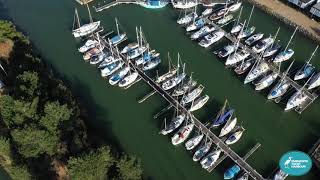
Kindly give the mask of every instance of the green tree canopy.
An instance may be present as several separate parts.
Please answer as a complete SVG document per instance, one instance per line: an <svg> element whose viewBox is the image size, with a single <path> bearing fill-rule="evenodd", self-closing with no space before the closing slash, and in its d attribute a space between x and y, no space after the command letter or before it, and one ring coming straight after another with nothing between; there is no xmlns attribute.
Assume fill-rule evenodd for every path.
<svg viewBox="0 0 320 180"><path fill-rule="evenodd" d="M68 166L67 164L68 169L71 179L82 180L102 180L106 179L108 170L114 163L114 159L110 151L110 147L103 147L96 150L98 151L93 151L88 154L84 155L80 157L71 157L68 162Z"/></svg>
<svg viewBox="0 0 320 180"><path fill-rule="evenodd" d="M141 163L138 159L134 157L130 157L126 155L125 155L117 162L117 166L119 170L119 174L121 179L124 180L141 180L142 178L142 174L143 172L141 167Z"/></svg>
<svg viewBox="0 0 320 180"><path fill-rule="evenodd" d="M11 179L14 180L31 180L32 178L29 172L28 173L28 169L24 166L11 166L7 168L6 168L8 173L9 173Z"/></svg>
<svg viewBox="0 0 320 180"><path fill-rule="evenodd" d="M59 102L49 102L45 104L44 111L45 115L40 119L40 124L46 128L51 133L57 133L58 131L58 125L62 122L70 119L70 118L72 111L69 109L68 109L67 105L60 105Z"/></svg>
<svg viewBox="0 0 320 180"><path fill-rule="evenodd" d="M19 91L26 97L34 97L37 92L37 91L39 84L39 78L38 73L35 72L25 71L23 73L17 76L17 81L18 93Z"/></svg>
<svg viewBox="0 0 320 180"><path fill-rule="evenodd" d="M0 41L2 41L6 39L10 39L14 40L18 38L24 40L22 41L28 42L26 38L24 37L22 33L18 32L17 32L15 27L11 22L7 21L2 21L1 19L0 24Z"/></svg>
<svg viewBox="0 0 320 180"><path fill-rule="evenodd" d="M6 165L10 165L11 163L11 154L10 143L8 139L3 137L0 137L0 163L2 166Z"/></svg>
<svg viewBox="0 0 320 180"><path fill-rule="evenodd" d="M56 135L52 134L51 134L47 131L38 129L33 127L26 127L26 128L19 130L21 129L16 129L10 132L20 154L24 156L26 158L34 157L34 158L38 157L42 154L45 153L49 155L53 155L56 153L58 144L59 143L59 139Z"/></svg>

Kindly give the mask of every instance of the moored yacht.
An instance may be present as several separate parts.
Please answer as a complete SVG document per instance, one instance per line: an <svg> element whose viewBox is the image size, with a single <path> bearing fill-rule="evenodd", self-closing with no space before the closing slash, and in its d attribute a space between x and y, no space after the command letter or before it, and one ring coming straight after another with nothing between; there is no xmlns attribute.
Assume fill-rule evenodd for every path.
<svg viewBox="0 0 320 180"><path fill-rule="evenodd" d="M92 57L91 56L90 63L91 64L95 65L100 63L108 56L103 52L101 52L101 53Z"/></svg>
<svg viewBox="0 0 320 180"><path fill-rule="evenodd" d="M90 39L86 41L84 45L79 48L78 50L80 53L84 53L93 48L97 46L98 46L99 42L98 44L98 41Z"/></svg>
<svg viewBox="0 0 320 180"><path fill-rule="evenodd" d="M75 19L73 19L77 21L77 28L75 29L73 29L72 33L75 38L86 36L93 33L94 32L100 27L100 21L97 21L93 22L90 11L88 4L87 7L89 15L90 23L82 25L80 23L79 17L77 9L75 9Z"/></svg>
<svg viewBox="0 0 320 180"><path fill-rule="evenodd" d="M121 62L119 61L117 62L115 62L106 66L105 68L101 70L101 76L104 77L108 76L112 74L118 70L122 67L124 63L121 60Z"/></svg>
<svg viewBox="0 0 320 180"><path fill-rule="evenodd" d="M240 32L243 27L243 24L242 23L238 23L240 24L236 25L233 27L232 28L230 32L232 34L236 34Z"/></svg>
<svg viewBox="0 0 320 180"><path fill-rule="evenodd" d="M196 12L191 12L193 13L188 14L181 18L177 20L177 23L181 25L188 24L195 20L198 16Z"/></svg>
<svg viewBox="0 0 320 180"><path fill-rule="evenodd" d="M246 44L250 46L252 45L256 42L262 39L264 35L263 33L259 33L255 34L251 36L247 39L245 41Z"/></svg>
<svg viewBox="0 0 320 180"><path fill-rule="evenodd" d="M240 9L240 8L242 4L242 2L237 2L233 4L227 9L231 12L234 12Z"/></svg>
<svg viewBox="0 0 320 180"><path fill-rule="evenodd" d="M255 90L259 91L264 89L270 86L275 81L278 76L278 73L272 73L268 75L261 79L256 85Z"/></svg>
<svg viewBox="0 0 320 180"><path fill-rule="evenodd" d="M226 135L232 131L236 125L237 123L237 118L232 118L234 119L229 119L222 129L221 130L219 136L220 137L222 137Z"/></svg>
<svg viewBox="0 0 320 180"><path fill-rule="evenodd" d="M253 67L253 68L246 77L244 83L245 84L246 84L253 81L254 80L263 74L264 74L270 70L270 69L269 65L265 62L262 62L257 65L258 66Z"/></svg>
<svg viewBox="0 0 320 180"><path fill-rule="evenodd" d="M109 80L109 82L111 85L115 85L120 81L129 73L130 69L131 68L127 66L125 67L118 72L111 76Z"/></svg>
<svg viewBox="0 0 320 180"><path fill-rule="evenodd" d="M139 47L139 44L135 42L131 43L130 43L123 48L120 53L123 54L125 54L133 50L134 49L135 49Z"/></svg>
<svg viewBox="0 0 320 180"><path fill-rule="evenodd" d="M286 93L290 87L290 82L285 80L283 80L279 82L270 92L268 96L268 99L274 99L280 97Z"/></svg>
<svg viewBox="0 0 320 180"><path fill-rule="evenodd" d="M224 174L224 179L231 179L235 177L241 170L241 168L236 164L226 170Z"/></svg>
<svg viewBox="0 0 320 180"><path fill-rule="evenodd" d="M202 92L204 88L203 87L201 84L199 87L186 94L186 95L182 97L181 101L181 105L182 103L183 105L191 102L197 98Z"/></svg>
<svg viewBox="0 0 320 180"><path fill-rule="evenodd" d="M199 30L191 35L191 39L195 40L196 39L200 38L206 35L207 35L215 30L215 28L213 27L205 26L203 27Z"/></svg>
<svg viewBox="0 0 320 180"><path fill-rule="evenodd" d="M250 60L242 61L244 62L238 65L237 66L234 70L236 74L240 75L248 71L251 66L253 63L253 59L248 59Z"/></svg>
<svg viewBox="0 0 320 180"><path fill-rule="evenodd" d="M237 38L240 39L246 38L252 35L254 32L256 28L253 26L249 28L247 28L243 31L238 34Z"/></svg>
<svg viewBox="0 0 320 180"><path fill-rule="evenodd" d="M197 6L198 4L197 0L171 0L171 2L174 8L179 9L187 9Z"/></svg>
<svg viewBox="0 0 320 180"><path fill-rule="evenodd" d="M236 179L239 180L248 180L249 178L249 174L247 173L245 173L238 178Z"/></svg>
<svg viewBox="0 0 320 180"><path fill-rule="evenodd" d="M213 9L211 8L207 8L202 12L202 16L206 16L210 15L213 11Z"/></svg>
<svg viewBox="0 0 320 180"><path fill-rule="evenodd" d="M185 114L181 114L172 119L170 123L160 132L161 134L166 135L170 133L176 129L185 121L186 117L186 115Z"/></svg>
<svg viewBox="0 0 320 180"><path fill-rule="evenodd" d="M144 64L142 68L143 71L151 70L155 68L161 63L161 59L158 57L156 57L152 59Z"/></svg>
<svg viewBox="0 0 320 180"><path fill-rule="evenodd" d="M236 52L227 58L226 63L225 61L225 65L229 66L230 65L234 65L242 61L248 57L249 57L250 53L245 50L241 50L237 52Z"/></svg>
<svg viewBox="0 0 320 180"><path fill-rule="evenodd" d="M209 99L209 96L207 95L205 95L201 97L194 100L189 110L191 112L195 111L201 108L206 104Z"/></svg>
<svg viewBox="0 0 320 180"><path fill-rule="evenodd" d="M212 145L212 144L211 140L210 142L206 143L197 149L198 150L194 153L193 157L193 161L198 161L206 155L209 151Z"/></svg>
<svg viewBox="0 0 320 180"><path fill-rule="evenodd" d="M213 165L218 159L219 158L221 153L221 149L217 149L207 155L200 163L201 163L202 168L207 169Z"/></svg>
<svg viewBox="0 0 320 180"><path fill-rule="evenodd" d="M186 74L184 73L177 75L176 76L172 78L167 80L168 81L163 82L162 87L165 90L169 90L178 85L186 76Z"/></svg>
<svg viewBox="0 0 320 180"><path fill-rule="evenodd" d="M256 44L252 49L255 53L260 53L262 52L272 45L274 41L274 40L271 36L267 38L265 38L263 39Z"/></svg>
<svg viewBox="0 0 320 180"><path fill-rule="evenodd" d="M263 54L263 57L266 58L274 55L280 50L281 46L281 45L277 43L275 44L274 44L265 50Z"/></svg>
<svg viewBox="0 0 320 180"><path fill-rule="evenodd" d="M219 11L212 14L209 18L211 21L215 21L222 18L223 17L228 14L229 11L228 8L226 8L219 10Z"/></svg>
<svg viewBox="0 0 320 180"><path fill-rule="evenodd" d="M194 137L188 140L185 144L185 146L187 150L191 150L195 148L202 140L204 136L204 134L200 134L200 135Z"/></svg>
<svg viewBox="0 0 320 180"><path fill-rule="evenodd" d="M320 72L315 75L313 76L312 77L309 84L308 90L314 89L315 88L319 86L320 86Z"/></svg>
<svg viewBox="0 0 320 180"><path fill-rule="evenodd" d="M225 16L219 20L217 22L218 25L222 25L226 24L232 20L233 19L233 15L232 14L228 14L230 15Z"/></svg>
<svg viewBox="0 0 320 180"><path fill-rule="evenodd" d="M172 94L172 96L176 97L179 96L183 95L184 94L195 87L197 84L197 82L191 79L190 80L174 90Z"/></svg>
<svg viewBox="0 0 320 180"><path fill-rule="evenodd" d="M285 110L286 111L288 111L299 106L304 102L307 100L308 96L301 90L298 91L291 96L286 105Z"/></svg>
<svg viewBox="0 0 320 180"><path fill-rule="evenodd" d="M128 72L130 73L126 75L118 84L119 87L126 87L130 85L135 82L139 75L139 73L135 71L133 72Z"/></svg>
<svg viewBox="0 0 320 180"><path fill-rule="evenodd" d="M228 45L226 46L219 51L218 52L218 57L223 58L227 57L228 56L235 51L236 47L235 45Z"/></svg>
<svg viewBox="0 0 320 180"><path fill-rule="evenodd" d="M308 63L306 64L298 71L297 72L294 77L295 82L296 80L300 80L306 78L310 76L314 73L315 69L315 67L311 64Z"/></svg>
<svg viewBox="0 0 320 180"><path fill-rule="evenodd" d="M204 19L201 18L197 20L193 22L193 23L186 27L186 30L187 32L196 30L202 28L205 24L205 23Z"/></svg>
<svg viewBox="0 0 320 180"><path fill-rule="evenodd" d="M278 54L274 59L273 62L278 63L289 60L294 54L294 50L290 49L283 51Z"/></svg>
<svg viewBox="0 0 320 180"><path fill-rule="evenodd" d="M244 131L243 127L242 129L241 127L240 129L236 131L228 137L226 141L224 142L228 145L230 145L235 143L241 138Z"/></svg>
<svg viewBox="0 0 320 180"><path fill-rule="evenodd" d="M184 126L181 128L179 130L174 136L172 136L171 140L173 145L178 145L184 142L188 137L191 133L194 127L194 123L193 122L189 124L185 126Z"/></svg>
<svg viewBox="0 0 320 180"><path fill-rule="evenodd" d="M232 109L225 111L226 112L220 114L215 120L212 124L211 127L217 127L223 124L231 119L235 110L233 109Z"/></svg>
<svg viewBox="0 0 320 180"><path fill-rule="evenodd" d="M224 37L224 31L216 31L210 34L205 36L199 43L199 45L206 48L213 44L214 43L218 41Z"/></svg>
<svg viewBox="0 0 320 180"><path fill-rule="evenodd" d="M287 175L284 171L283 172L280 168L275 174L272 180L283 180L287 178L288 174Z"/></svg>
<svg viewBox="0 0 320 180"><path fill-rule="evenodd" d="M128 52L128 59L133 59L138 57L144 53L147 49L147 47L143 46L139 46L139 47Z"/></svg>

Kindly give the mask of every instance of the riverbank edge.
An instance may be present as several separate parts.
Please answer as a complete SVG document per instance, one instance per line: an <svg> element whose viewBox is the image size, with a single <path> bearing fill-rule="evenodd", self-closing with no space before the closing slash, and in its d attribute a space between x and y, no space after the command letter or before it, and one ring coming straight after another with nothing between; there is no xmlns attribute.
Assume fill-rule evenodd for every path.
<svg viewBox="0 0 320 180"><path fill-rule="evenodd" d="M260 3L256 0L248 0L246 1L256 6L263 11L268 14L276 18L285 24L293 28L298 27L298 31L304 35L306 37L317 43L320 43L320 36L317 36L312 33L307 29L302 26L296 22L295 22L284 16L283 16L275 11L269 7L265 5ZM292 7L287 7L290 8Z"/></svg>

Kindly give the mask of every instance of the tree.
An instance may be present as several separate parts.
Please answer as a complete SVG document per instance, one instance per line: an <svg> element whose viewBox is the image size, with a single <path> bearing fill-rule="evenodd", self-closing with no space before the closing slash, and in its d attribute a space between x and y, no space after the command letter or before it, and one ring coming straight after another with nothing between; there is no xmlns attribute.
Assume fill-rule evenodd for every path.
<svg viewBox="0 0 320 180"><path fill-rule="evenodd" d="M44 126L49 132L54 134L58 134L58 127L60 123L64 121L69 120L72 112L70 109L68 109L67 105L61 105L57 102L49 102L45 104L44 111L45 115L40 119L40 124Z"/></svg>
<svg viewBox="0 0 320 180"><path fill-rule="evenodd" d="M125 155L117 162L117 166L119 170L119 174L121 179L124 180L141 180L143 171L142 172L141 164L140 160L139 160L134 157L130 157L126 155Z"/></svg>
<svg viewBox="0 0 320 180"><path fill-rule="evenodd" d="M68 169L71 179L82 180L102 180L106 179L108 170L114 163L114 159L110 151L110 147L104 147L100 148L96 151L92 151L88 154L80 157L71 157L68 162L68 166L67 164Z"/></svg>
<svg viewBox="0 0 320 180"><path fill-rule="evenodd" d="M18 95L20 90L22 94L25 97L34 97L34 96L37 92L37 91L39 84L39 77L37 72L24 71L23 73L17 76L17 81L18 93Z"/></svg>
<svg viewBox="0 0 320 180"><path fill-rule="evenodd" d="M0 113L6 125L9 127L16 125L22 125L27 119L31 119L35 120L37 116L37 107L39 99L38 98L34 98L31 102L27 102L20 100L14 100L11 96L5 95L1 97L0 98Z"/></svg>
<svg viewBox="0 0 320 180"><path fill-rule="evenodd" d="M20 39L24 41L24 42L28 42L28 40L24 37L22 33L18 32L17 32L15 27L11 22L7 21L0 20L0 41L2 41L6 39L13 39L11 40Z"/></svg>
<svg viewBox="0 0 320 180"><path fill-rule="evenodd" d="M32 179L31 175L28 171L28 169L24 166L18 166L14 165L16 166L11 166L7 168L6 168L9 175L12 180L30 180Z"/></svg>
<svg viewBox="0 0 320 180"><path fill-rule="evenodd" d="M3 137L0 137L0 165L3 166L10 165L11 163L11 154L10 143L8 139Z"/></svg>
<svg viewBox="0 0 320 180"><path fill-rule="evenodd" d="M23 129L16 129L10 132L15 143L19 153L26 158L30 158L32 157L36 158L45 153L51 156L55 154L57 151L57 147L59 142L59 138L55 135L50 133L47 131L38 129L30 126Z"/></svg>

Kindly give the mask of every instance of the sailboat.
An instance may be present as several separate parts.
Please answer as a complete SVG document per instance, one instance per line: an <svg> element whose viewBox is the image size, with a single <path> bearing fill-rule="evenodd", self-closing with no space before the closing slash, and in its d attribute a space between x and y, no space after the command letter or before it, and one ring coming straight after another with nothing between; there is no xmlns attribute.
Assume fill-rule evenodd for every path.
<svg viewBox="0 0 320 180"><path fill-rule="evenodd" d="M125 54L139 47L139 44L136 42L132 42L134 43L130 43L124 47L121 51L121 54Z"/></svg>
<svg viewBox="0 0 320 180"><path fill-rule="evenodd" d="M255 83L255 87L256 85L255 90L258 91L262 90L270 86L277 78L279 74L278 72L274 72L264 77L256 84Z"/></svg>
<svg viewBox="0 0 320 180"><path fill-rule="evenodd" d="M117 62L112 63L108 65L104 68L101 71L101 76L104 77L108 76L112 74L121 68L124 64L125 63L121 61L117 61Z"/></svg>
<svg viewBox="0 0 320 180"><path fill-rule="evenodd" d="M202 167L202 168L207 169L213 165L218 159L219 158L221 153L221 149L217 149L207 155L203 160L202 159L200 163Z"/></svg>
<svg viewBox="0 0 320 180"><path fill-rule="evenodd" d="M202 28L191 35L191 39L194 40L195 40L202 37L207 35L215 30L215 27L204 26L203 28L202 26Z"/></svg>
<svg viewBox="0 0 320 180"><path fill-rule="evenodd" d="M230 118L221 130L219 136L220 137L222 137L229 133L233 130L237 123L237 118L233 118L233 119Z"/></svg>
<svg viewBox="0 0 320 180"><path fill-rule="evenodd" d="M199 134L201 135L198 135L188 140L185 144L185 146L187 150L191 150L195 148L202 140L204 136L204 134Z"/></svg>
<svg viewBox="0 0 320 180"><path fill-rule="evenodd" d="M198 5L198 1L196 0L171 0L171 2L174 8L179 9L188 9L194 7Z"/></svg>
<svg viewBox="0 0 320 180"><path fill-rule="evenodd" d="M286 77L290 69L294 62L293 60L290 65L284 73L283 72L282 78L278 83L277 85L273 87L273 88L270 92L268 96L268 99L274 99L282 96L287 92L291 85L291 84L287 79L286 81Z"/></svg>
<svg viewBox="0 0 320 180"><path fill-rule="evenodd" d="M242 2L237 2L233 4L228 8L230 12L234 12L238 10L238 8L239 10L242 5Z"/></svg>
<svg viewBox="0 0 320 180"><path fill-rule="evenodd" d="M315 88L319 86L320 86L320 72L318 73L313 76L312 77L309 84L308 90L314 89Z"/></svg>
<svg viewBox="0 0 320 180"><path fill-rule="evenodd" d="M100 63L108 56L103 52L100 53L91 57L90 61L90 65L91 64L95 65Z"/></svg>
<svg viewBox="0 0 320 180"><path fill-rule="evenodd" d="M93 48L97 46L98 46L98 41L93 39L90 39L86 41L84 45L83 43L83 47L82 45L78 50L80 53L84 53Z"/></svg>
<svg viewBox="0 0 320 180"><path fill-rule="evenodd" d="M263 56L263 58L267 58L274 55L280 50L281 46L279 43L273 43L273 45L272 45L264 51Z"/></svg>
<svg viewBox="0 0 320 180"><path fill-rule="evenodd" d="M179 68L173 67L171 67L171 59L169 53L168 54L168 59L169 63L168 68L169 66L168 72L160 76L157 76L156 81L155 79L156 84L157 82L158 84L163 82L169 79L177 74Z"/></svg>
<svg viewBox="0 0 320 180"><path fill-rule="evenodd" d="M141 26L139 32L137 28L136 27L137 37L137 41L139 45L140 46L132 50L127 53L129 61L130 60L136 58L143 54L147 49L148 45L147 43L144 43L145 39L144 40L143 35L142 33Z"/></svg>
<svg viewBox="0 0 320 180"><path fill-rule="evenodd" d="M300 80L306 78L310 76L314 73L315 69L315 68L310 62L315 54L315 53L317 50L319 46L317 46L315 50L313 52L311 56L307 62L303 65L301 69L298 70L294 77L294 80Z"/></svg>
<svg viewBox="0 0 320 180"><path fill-rule="evenodd" d="M299 106L304 102L307 100L308 96L301 90L298 91L291 96L287 103L286 108L285 106L285 111L288 111Z"/></svg>
<svg viewBox="0 0 320 180"><path fill-rule="evenodd" d="M209 151L212 145L212 142L211 141L206 143L205 144L198 148L196 152L194 153L193 157L193 161L198 161L206 155Z"/></svg>
<svg viewBox="0 0 320 180"><path fill-rule="evenodd" d="M190 124L186 125L179 129L179 131L173 136L172 136L171 140L173 145L178 145L184 142L188 137L191 133L194 127L194 123L192 121Z"/></svg>
<svg viewBox="0 0 320 180"><path fill-rule="evenodd" d="M223 8L225 9L222 9L216 12L211 15L210 14L209 20L214 21L221 19L223 17L229 13L229 9L227 8Z"/></svg>
<svg viewBox="0 0 320 180"><path fill-rule="evenodd" d="M186 94L186 95L182 97L181 101L181 105L182 103L183 105L193 101L195 99L201 94L204 88L202 85L199 85L199 87Z"/></svg>
<svg viewBox="0 0 320 180"><path fill-rule="evenodd" d="M294 54L294 50L290 49L288 49L289 46L298 28L297 26L294 32L290 38L284 51L280 52L274 59L273 61L274 63L278 63L289 60Z"/></svg>
<svg viewBox="0 0 320 180"><path fill-rule="evenodd" d="M125 67L118 72L111 76L109 80L109 84L111 85L115 85L120 81L129 73L130 69L131 68L127 66Z"/></svg>
<svg viewBox="0 0 320 180"><path fill-rule="evenodd" d="M126 37L126 33L124 33L120 34L119 30L119 26L117 18L115 18L116 25L117 31L117 35L112 37L110 40L111 44L113 45L117 45L123 41Z"/></svg>
<svg viewBox="0 0 320 180"><path fill-rule="evenodd" d="M165 128L160 132L160 134L165 135L169 134L170 133L176 129L181 126L181 125L185 120L188 117L184 114L179 114L181 115L178 115L171 120L171 121L168 126L166 125L165 124ZM178 112L176 113L178 114ZM166 123L166 119L165 122Z"/></svg>
<svg viewBox="0 0 320 180"><path fill-rule="evenodd" d="M249 72L245 79L244 84L246 84L253 81L254 80L260 76L268 72L270 69L269 65L265 62L264 61L260 62L261 59L257 60L255 66L253 66L252 70Z"/></svg>
<svg viewBox="0 0 320 180"><path fill-rule="evenodd" d="M264 51L273 44L274 40L275 39L271 36L268 37L263 39L256 44L252 49L255 53L260 53Z"/></svg>
<svg viewBox="0 0 320 180"><path fill-rule="evenodd" d="M225 142L227 145L230 145L235 143L241 138L243 133L245 130L244 128L239 128L241 129L236 130L234 133L229 136Z"/></svg>
<svg viewBox="0 0 320 180"><path fill-rule="evenodd" d="M197 82L192 79L192 78L191 76L188 82L184 83L179 87L174 90L172 94L173 98L174 97L180 96L184 94L195 87L197 84Z"/></svg>
<svg viewBox="0 0 320 180"><path fill-rule="evenodd" d="M189 109L190 113L191 112L195 111L201 108L206 104L209 99L209 96L207 95L205 95L201 97L194 100L190 108Z"/></svg>
<svg viewBox="0 0 320 180"><path fill-rule="evenodd" d="M77 9L75 9L75 17L74 21L77 21L77 27L75 30L74 27L72 33L75 38L86 36L90 34L91 34L98 29L100 25L100 21L97 21L93 22L90 11L89 7L87 4L88 14L89 12L90 23L82 25L80 23L79 17Z"/></svg>
<svg viewBox="0 0 320 180"><path fill-rule="evenodd" d="M241 6L240 12L237 19L236 23L235 23L230 32L231 34L235 34L240 32L244 25L245 24L240 23L240 20L242 12L243 7Z"/></svg>
<svg viewBox="0 0 320 180"><path fill-rule="evenodd" d="M197 20L192 23L188 26L186 27L186 31L188 32L196 30L202 28L205 24L205 20L202 18L201 18Z"/></svg>
<svg viewBox="0 0 320 180"><path fill-rule="evenodd" d="M215 43L224 37L225 34L224 31L220 30L222 31L216 30L218 31L215 31L205 36L199 43L199 45L205 48L206 48Z"/></svg>
<svg viewBox="0 0 320 180"><path fill-rule="evenodd" d="M206 16L210 15L213 11L213 9L211 8L207 8L202 12L201 16L202 14L203 17Z"/></svg>
<svg viewBox="0 0 320 180"><path fill-rule="evenodd" d="M158 56L154 58L153 58L149 61L144 64L142 68L143 71L146 71L151 70L157 67L161 62L161 60L159 56Z"/></svg>
<svg viewBox="0 0 320 180"><path fill-rule="evenodd" d="M127 87L133 83L135 82L139 75L140 74L136 71L132 72L130 70L129 74L126 75L118 84L118 85L120 88L123 87Z"/></svg>
<svg viewBox="0 0 320 180"><path fill-rule="evenodd" d="M255 6L253 6L250 13L247 25L244 22L243 27L247 27L239 33L237 37L239 39L246 38L252 35L254 32L256 28L253 26L249 28L250 21L252 16L253 12Z"/></svg>
<svg viewBox="0 0 320 180"><path fill-rule="evenodd" d="M237 66L234 70L236 74L240 75L246 72L247 72L253 63L253 60L255 59L251 58L247 60L243 60L242 63Z"/></svg>
<svg viewBox="0 0 320 180"><path fill-rule="evenodd" d="M166 91L171 89L175 87L182 82L182 81L186 76L186 75L184 71L185 66L184 64L183 71L181 74L177 74L177 75L163 82L161 86L165 91L166 89ZM179 63L180 56L178 53L178 61Z"/></svg>
<svg viewBox="0 0 320 180"><path fill-rule="evenodd" d="M221 113L220 114L215 120L212 124L211 127L217 127L223 124L231 119L235 110L233 109L229 109L231 110L224 111Z"/></svg>
<svg viewBox="0 0 320 180"><path fill-rule="evenodd" d="M177 21L177 23L181 25L185 25L190 23L194 21L195 21L196 17L197 19L198 17L196 10L196 7L195 10L192 12L188 14L184 13L186 14L181 18L180 17Z"/></svg>
<svg viewBox="0 0 320 180"><path fill-rule="evenodd" d="M263 33L259 33L255 34L251 36L246 40L245 39L245 43L249 46L253 45L254 43L262 39L264 35Z"/></svg>
<svg viewBox="0 0 320 180"><path fill-rule="evenodd" d="M236 45L232 44L230 45L228 45L223 48L217 52L218 56L218 57L223 58L227 57L228 56L236 50Z"/></svg>
<svg viewBox="0 0 320 180"><path fill-rule="evenodd" d="M158 53L154 50L151 50L150 52L149 47L147 47L147 51L142 54L141 57L135 60L135 64L138 66L143 65L155 58L159 57L160 55L160 53Z"/></svg>

